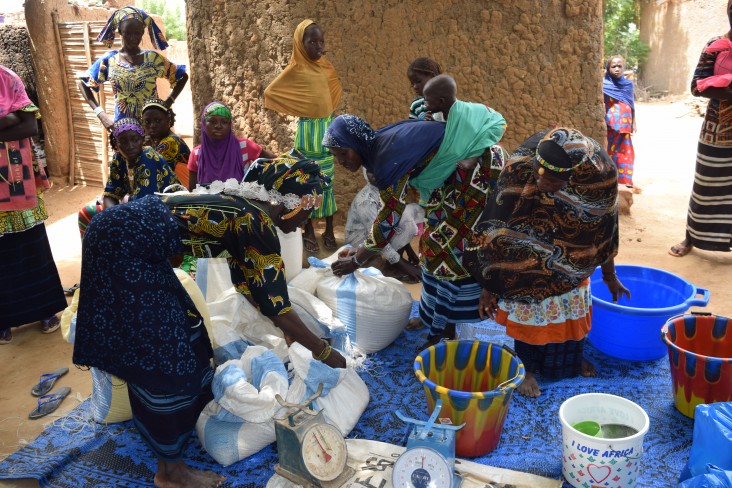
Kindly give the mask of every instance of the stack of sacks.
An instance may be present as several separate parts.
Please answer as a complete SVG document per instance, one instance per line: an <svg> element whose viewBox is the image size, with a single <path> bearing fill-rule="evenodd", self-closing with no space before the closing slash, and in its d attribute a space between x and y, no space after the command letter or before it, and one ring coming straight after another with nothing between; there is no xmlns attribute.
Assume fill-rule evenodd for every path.
<svg viewBox="0 0 732 488"><path fill-rule="evenodd" d="M413 300L410 292L399 280L383 276L381 272L374 268L365 268L343 277L336 277L330 269L330 263L336 259L339 251L324 261L309 257L310 268L303 270L290 282L291 286L313 294L331 309L338 320L345 325L350 343L359 353L368 354L380 351L392 343L400 334L408 322Z"/></svg>
<svg viewBox="0 0 732 488"><path fill-rule="evenodd" d="M129 402L127 386L123 380L98 368L90 368L92 376L92 393L90 402L92 415L95 421L106 424L126 421L132 419L132 414ZM191 298L202 317L210 338L212 331L208 310L202 293L194 281L185 271L176 268L174 272ZM79 296L81 289L77 289L70 305L64 310L61 320L62 337L70 343L74 344L76 318Z"/></svg>
<svg viewBox="0 0 732 488"><path fill-rule="evenodd" d="M203 446L214 459L222 465L227 466L258 452L269 444L275 441L274 417L279 416L283 410L274 395L286 396L288 388L287 374L283 362L272 352L261 346L248 346L240 358L228 361L217 368L213 379L212 388L215 399L206 406L200 416L196 425L197 434Z"/></svg>
<svg viewBox="0 0 732 488"><path fill-rule="evenodd" d="M313 410L322 410L326 421L338 427L345 438L357 423L369 402L369 394L368 387L355 371L351 362L346 369L333 368L317 360L313 359L311 351L298 343L293 343L289 352L291 364L294 371L294 376L287 395L287 402L292 403L301 403L318 391L319 384L323 384L323 390L319 398L313 402Z"/></svg>

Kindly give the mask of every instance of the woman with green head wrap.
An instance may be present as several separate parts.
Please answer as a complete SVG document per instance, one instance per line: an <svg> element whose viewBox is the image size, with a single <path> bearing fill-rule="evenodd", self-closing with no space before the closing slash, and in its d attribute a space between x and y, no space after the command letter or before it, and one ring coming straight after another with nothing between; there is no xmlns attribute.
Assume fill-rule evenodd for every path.
<svg viewBox="0 0 732 488"><path fill-rule="evenodd" d="M232 130L232 114L230 109L221 102L212 102L203 109L201 120L201 144L195 147L188 160L189 180L188 189L194 189L196 184L207 185L215 181L225 181L230 178L241 181L248 169L251 162L260 157L271 159L276 156L251 140L237 137Z"/></svg>

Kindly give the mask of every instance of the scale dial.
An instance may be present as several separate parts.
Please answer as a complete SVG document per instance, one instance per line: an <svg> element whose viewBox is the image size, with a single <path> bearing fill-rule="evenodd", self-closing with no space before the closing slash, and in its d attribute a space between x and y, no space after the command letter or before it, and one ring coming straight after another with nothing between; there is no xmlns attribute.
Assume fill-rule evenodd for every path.
<svg viewBox="0 0 732 488"><path fill-rule="evenodd" d="M302 456L303 462L310 475L319 480L326 481L331 481L337 478L345 468L347 461L347 451L346 444L339 429L331 424L322 423L313 426L307 430L302 439Z"/></svg>
<svg viewBox="0 0 732 488"><path fill-rule="evenodd" d="M414 447L403 452L393 466L392 484L394 488L451 488L453 484L453 472L446 459L435 450L425 447Z"/></svg>

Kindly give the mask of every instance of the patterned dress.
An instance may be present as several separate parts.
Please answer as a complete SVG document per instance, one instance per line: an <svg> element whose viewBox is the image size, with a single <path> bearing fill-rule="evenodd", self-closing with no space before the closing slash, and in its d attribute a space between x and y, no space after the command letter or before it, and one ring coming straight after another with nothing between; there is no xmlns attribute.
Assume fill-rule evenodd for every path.
<svg viewBox="0 0 732 488"><path fill-rule="evenodd" d="M170 167L175 173L178 179L187 187L188 181L188 173L187 166L191 151L187 144L179 137L171 131L167 136L161 139L155 147L156 151L167 161Z"/></svg>
<svg viewBox="0 0 732 488"><path fill-rule="evenodd" d="M117 152L110 163L110 171L108 180L103 193L104 196L114 198L120 201L126 196L131 200L162 191L168 186L179 182L167 161L153 147L144 147L136 162L130 167L121 154Z"/></svg>
<svg viewBox="0 0 732 488"><path fill-rule="evenodd" d="M618 173L618 183L633 186L632 180L634 167L634 150L631 136L633 127L633 116L631 107L627 104L605 94L604 99L606 112L607 136L607 150L616 165Z"/></svg>
<svg viewBox="0 0 732 488"><path fill-rule="evenodd" d="M312 211L311 218L322 218L333 215L337 212L336 202L333 190L334 168L334 158L327 149L322 146L323 137L327 128L333 120L333 114L323 118L299 118L298 122L298 126L295 138L295 149L307 158L317 162L321 168L321 172L330 178L330 184L323 189L323 201L320 207Z"/></svg>
<svg viewBox="0 0 732 488"><path fill-rule="evenodd" d="M284 264L275 225L257 202L231 196L202 194L165 196L162 200L172 213L178 224L180 234L188 252L199 258L224 257L228 258L232 281L238 292L251 298L263 315L270 317L286 313L292 310L287 291Z"/></svg>
<svg viewBox="0 0 732 488"><path fill-rule="evenodd" d="M713 98L709 100L699 139L694 180L687 218L687 234L695 247L705 250L729 252L732 244L732 101ZM718 52L712 53L702 52L691 83L692 95L700 96L697 86L697 81L714 75L714 67ZM708 46L720 37L708 41Z"/></svg>
<svg viewBox="0 0 732 488"><path fill-rule="evenodd" d="M108 52L94 62L80 78L88 87L97 92L102 84L106 82L111 82L115 100L115 121L127 117L131 117L141 120L143 104L145 100L158 97L156 81L159 77L169 80L172 89L186 72L185 66L179 66L172 63L162 55L154 51L143 51L143 61L137 65L130 65L121 60L118 50L113 50Z"/></svg>

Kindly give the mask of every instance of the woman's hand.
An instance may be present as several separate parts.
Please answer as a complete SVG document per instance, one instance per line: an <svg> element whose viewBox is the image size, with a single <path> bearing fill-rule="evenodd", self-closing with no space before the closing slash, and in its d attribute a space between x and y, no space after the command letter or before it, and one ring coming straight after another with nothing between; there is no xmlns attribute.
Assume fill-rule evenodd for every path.
<svg viewBox="0 0 732 488"><path fill-rule="evenodd" d="M479 317L483 320L487 317L495 321L496 314L498 309L497 304L498 297L485 289L483 289L480 296L479 301Z"/></svg>
<svg viewBox="0 0 732 488"><path fill-rule="evenodd" d="M110 115L105 112L101 112L98 116L99 119L105 129L109 130L113 127L114 123L114 118Z"/></svg>
<svg viewBox="0 0 732 488"><path fill-rule="evenodd" d="M358 267L352 257L344 257L340 258L330 266L335 276L341 277L342 276L353 273Z"/></svg>
<svg viewBox="0 0 732 488"><path fill-rule="evenodd" d="M631 297L630 291L621 283L615 274L611 275L603 275L603 281L606 285L611 294L613 299L613 303L617 303L624 293L629 300Z"/></svg>

